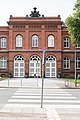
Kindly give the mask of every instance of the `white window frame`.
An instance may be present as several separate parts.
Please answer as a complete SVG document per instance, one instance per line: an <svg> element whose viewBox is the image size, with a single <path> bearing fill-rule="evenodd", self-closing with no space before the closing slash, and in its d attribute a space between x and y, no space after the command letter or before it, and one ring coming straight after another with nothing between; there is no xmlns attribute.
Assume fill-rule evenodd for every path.
<svg viewBox="0 0 80 120"><path fill-rule="evenodd" d="M29 63L29 76L35 77L34 76L35 73L37 77L39 77L37 76L41 77L41 69L40 65L41 67L40 58L37 56L35 55L31 57Z"/></svg>
<svg viewBox="0 0 80 120"><path fill-rule="evenodd" d="M54 47L54 36L53 35L49 35L48 38L48 47Z"/></svg>
<svg viewBox="0 0 80 120"><path fill-rule="evenodd" d="M76 48L80 48L80 44L78 44L77 43Z"/></svg>
<svg viewBox="0 0 80 120"><path fill-rule="evenodd" d="M1 59L0 57L0 68L2 69L6 69L7 67L7 62L6 57L2 57Z"/></svg>
<svg viewBox="0 0 80 120"><path fill-rule="evenodd" d="M67 57L64 58L64 60L63 60L63 69L70 69L70 58ZM65 65L67 65L65 66ZM68 65L69 64L69 65ZM69 67L68 67L69 66Z"/></svg>
<svg viewBox="0 0 80 120"><path fill-rule="evenodd" d="M38 36L37 35L33 35L32 38L32 47L38 47Z"/></svg>
<svg viewBox="0 0 80 120"><path fill-rule="evenodd" d="M22 47L22 35L17 35L16 38L16 47Z"/></svg>
<svg viewBox="0 0 80 120"><path fill-rule="evenodd" d="M70 39L68 38L64 38L64 48L70 48Z"/></svg>
<svg viewBox="0 0 80 120"><path fill-rule="evenodd" d="M45 77L56 77L56 58L55 57L50 55L50 57L49 55L46 59L46 63L45 66L46 64L45 73Z"/></svg>
<svg viewBox="0 0 80 120"><path fill-rule="evenodd" d="M25 68L24 63L24 59L22 55L17 55L14 59L14 77L24 77L25 73L24 74L25 69L23 68Z"/></svg>
<svg viewBox="0 0 80 120"><path fill-rule="evenodd" d="M6 38L4 37L2 38L1 39L1 48L6 48Z"/></svg>
<svg viewBox="0 0 80 120"><path fill-rule="evenodd" d="M80 63L80 57L76 57L76 69L80 69L80 66L79 68L80 65L79 66Z"/></svg>

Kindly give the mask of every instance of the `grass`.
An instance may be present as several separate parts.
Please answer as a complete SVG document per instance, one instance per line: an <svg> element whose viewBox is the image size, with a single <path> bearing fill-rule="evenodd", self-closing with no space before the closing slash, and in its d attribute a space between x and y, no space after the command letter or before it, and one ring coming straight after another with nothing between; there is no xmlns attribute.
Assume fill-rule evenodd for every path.
<svg viewBox="0 0 80 120"><path fill-rule="evenodd" d="M6 79L4 78L0 77L0 81Z"/></svg>
<svg viewBox="0 0 80 120"><path fill-rule="evenodd" d="M70 81L75 83L75 79L68 78L64 78L66 82L67 81ZM77 83L80 83L80 79L76 79Z"/></svg>

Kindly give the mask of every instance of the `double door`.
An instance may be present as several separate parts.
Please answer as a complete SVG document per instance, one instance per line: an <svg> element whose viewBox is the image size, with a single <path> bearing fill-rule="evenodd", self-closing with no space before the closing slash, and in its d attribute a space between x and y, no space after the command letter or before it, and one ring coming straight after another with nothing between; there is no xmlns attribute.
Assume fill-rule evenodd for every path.
<svg viewBox="0 0 80 120"><path fill-rule="evenodd" d="M24 61L15 61L14 64L14 77L24 77Z"/></svg>
<svg viewBox="0 0 80 120"><path fill-rule="evenodd" d="M46 73L45 77L50 77L48 78L55 77L56 77L56 65L55 61L46 61Z"/></svg>
<svg viewBox="0 0 80 120"><path fill-rule="evenodd" d="M30 68L29 72L30 70L29 75L31 77L40 77L41 76L40 71L40 61L34 60L35 61L30 61Z"/></svg>

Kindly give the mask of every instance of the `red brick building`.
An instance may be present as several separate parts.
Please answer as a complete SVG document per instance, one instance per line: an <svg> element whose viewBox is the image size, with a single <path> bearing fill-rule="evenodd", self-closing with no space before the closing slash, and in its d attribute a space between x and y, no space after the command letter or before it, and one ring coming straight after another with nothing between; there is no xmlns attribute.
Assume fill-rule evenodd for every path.
<svg viewBox="0 0 80 120"><path fill-rule="evenodd" d="M13 77L25 77L26 74L28 74L28 77L34 77L35 75L39 77L43 76L42 75L42 65L43 53L44 47L46 50L45 54L45 58L44 73L45 77L58 77L59 73L61 76L61 77L65 77L67 76L74 77L75 71L75 48L71 43L67 29L63 22L62 22L59 14L57 17L46 17L43 15L41 16L36 10L36 8L33 9L35 10L31 12L30 16L26 15L26 17L13 17L11 14L8 24L8 26L2 27L4 26L0 26L0 76L7 76L10 71L13 75ZM76 65L77 75L80 74L80 47L78 44L77 46L77 50Z"/></svg>

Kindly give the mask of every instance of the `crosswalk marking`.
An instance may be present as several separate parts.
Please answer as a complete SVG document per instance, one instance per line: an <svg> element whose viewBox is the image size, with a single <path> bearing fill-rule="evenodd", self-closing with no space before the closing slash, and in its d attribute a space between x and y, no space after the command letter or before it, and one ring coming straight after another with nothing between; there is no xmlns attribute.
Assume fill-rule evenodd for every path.
<svg viewBox="0 0 80 120"><path fill-rule="evenodd" d="M22 99L23 97L23 99L27 98L31 99L29 98L36 98L34 99L41 98L40 94L39 96L35 95L36 96L32 95L28 96L29 95L25 96L22 96L18 95L20 96L13 96L10 98L18 98ZM62 97L56 96L50 96L51 100L52 98L55 99L78 99L75 97L68 97L60 96ZM48 96L44 96L44 99L48 99L50 97Z"/></svg>
<svg viewBox="0 0 80 120"><path fill-rule="evenodd" d="M51 103L49 102L54 103L80 103L80 100L74 100L76 101L72 100L44 100L44 103ZM24 99L18 99L20 100L16 99L9 99L8 102L18 102L25 103L30 102L28 103L32 102L31 103L33 102L38 103L36 102L40 102L39 98L38 100L34 99L29 100L31 99L22 100Z"/></svg>
<svg viewBox="0 0 80 120"><path fill-rule="evenodd" d="M39 89L25 89L27 88L21 89L21 88L17 90L11 97L8 101L8 103L12 104L16 103L14 104L19 104L17 103L21 104L25 104L29 105L27 104L36 105L40 105L41 101L41 90ZM52 105L50 104L55 105L55 104L57 105L61 105L59 104L64 105L68 105L72 104L70 105L80 104L80 100L76 100L78 99L74 96L71 95L73 94L67 93L69 92L63 90L59 91L53 90L53 92L48 91L50 90L45 91L47 90L44 91L43 100L43 104L46 105Z"/></svg>
<svg viewBox="0 0 80 120"><path fill-rule="evenodd" d="M58 94L60 93L56 94L58 93L51 94L47 93L49 94L44 94L44 96L53 96L58 95L62 96L60 95L67 96L73 96L70 94L65 94L67 93ZM38 93L34 94L26 93L14 93L14 95L36 95L34 96L39 95L41 94Z"/></svg>

